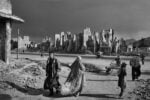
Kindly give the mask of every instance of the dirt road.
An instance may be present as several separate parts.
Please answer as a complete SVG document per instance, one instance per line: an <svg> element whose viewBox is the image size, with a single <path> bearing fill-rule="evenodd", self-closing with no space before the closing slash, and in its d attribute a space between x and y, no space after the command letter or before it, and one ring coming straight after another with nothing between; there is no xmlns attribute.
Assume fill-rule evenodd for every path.
<svg viewBox="0 0 150 100"><path fill-rule="evenodd" d="M118 99L118 95L120 91L120 90L117 86L117 76L114 74L116 73L114 70L113 74L114 73L113 75L107 75L103 73L97 73L99 74L91 73L86 72L87 83L85 88L80 96L76 98L74 97L55 97L57 96L52 97L48 97L43 94L45 93L33 94L26 94L19 91L15 89L11 89L10 91L6 91L5 93L0 95L0 100L1 100L1 97L5 97L6 99L7 100L116 100ZM129 99L127 93L127 92L132 91L135 86L135 82L131 81L131 69L129 65L128 64L127 67L127 81L128 79L126 92L124 98L124 100L125 100ZM110 64L111 60L95 59L90 59L86 58L88 59L83 59L83 62L87 62L90 63L95 64L100 67L108 66ZM142 66L142 74L141 78L144 79L150 78L149 77L150 73L149 62L146 62L144 66ZM73 62L75 58L71 57L58 57L58 59L62 62L72 63ZM41 58L40 56L29 56L31 55L21 56L21 55L18 57L23 58L21 57L28 58L35 60L45 60L48 58L46 57ZM67 73L67 68L63 68L62 75L66 73ZM126 62L127 64L130 62L128 61L123 61ZM15 57L17 55L12 55L12 57ZM8 94L10 95L5 95Z"/></svg>

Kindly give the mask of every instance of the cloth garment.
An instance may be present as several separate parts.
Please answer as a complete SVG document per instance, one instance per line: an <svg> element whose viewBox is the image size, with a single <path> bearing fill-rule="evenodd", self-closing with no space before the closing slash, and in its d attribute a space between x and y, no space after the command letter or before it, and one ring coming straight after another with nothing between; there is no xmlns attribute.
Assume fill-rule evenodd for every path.
<svg viewBox="0 0 150 100"><path fill-rule="evenodd" d="M134 80L139 78L141 74L141 67L139 57L134 57L130 60L130 64L132 68L132 79L134 82Z"/></svg>
<svg viewBox="0 0 150 100"><path fill-rule="evenodd" d="M48 58L46 68L46 78L44 84L44 89L49 89L50 91L50 92L54 93L52 92L53 88L57 88L56 89L60 87L59 78L59 77L58 73L60 69L60 65L58 61L56 61L58 60L54 58L52 59L53 58Z"/></svg>
<svg viewBox="0 0 150 100"><path fill-rule="evenodd" d="M79 60L75 60L75 61L71 66L71 70L67 79L64 85L62 85L61 92L62 95L72 95L77 93L81 93L85 83L85 78L84 71L85 73L85 68L81 61Z"/></svg>

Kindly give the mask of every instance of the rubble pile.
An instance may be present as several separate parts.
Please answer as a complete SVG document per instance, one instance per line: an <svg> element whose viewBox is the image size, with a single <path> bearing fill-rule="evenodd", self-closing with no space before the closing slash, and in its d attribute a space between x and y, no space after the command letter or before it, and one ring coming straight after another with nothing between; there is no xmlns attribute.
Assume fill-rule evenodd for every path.
<svg viewBox="0 0 150 100"><path fill-rule="evenodd" d="M12 87L6 83L4 82L0 82L0 90L3 90L12 89Z"/></svg>
<svg viewBox="0 0 150 100"><path fill-rule="evenodd" d="M39 83L44 82L44 79L45 77L38 76L38 77L33 76L29 75L23 75L25 74L21 75L17 75L13 73L7 76L7 82L15 84L17 87L25 88L28 87L38 89L38 88L42 88L43 86Z"/></svg>
<svg viewBox="0 0 150 100"><path fill-rule="evenodd" d="M3 72L5 71L3 70L8 71L9 66L4 62L0 60L0 73Z"/></svg>
<svg viewBox="0 0 150 100"><path fill-rule="evenodd" d="M36 65L33 65L29 66L29 67L22 70L22 73L27 73L33 76L43 75L42 74L42 69L41 71L40 66Z"/></svg>
<svg viewBox="0 0 150 100"><path fill-rule="evenodd" d="M84 63L84 65L86 69L87 72L91 72L98 73L102 71L104 70L102 69L101 68L96 66L97 65L86 63Z"/></svg>
<svg viewBox="0 0 150 100"><path fill-rule="evenodd" d="M0 94L4 92L5 90L13 88L11 86L6 83L5 84L5 79L7 75L10 71L10 65L8 65L4 62L0 60Z"/></svg>
<svg viewBox="0 0 150 100"><path fill-rule="evenodd" d="M32 62L31 61L26 59L11 59L10 65L11 69L17 69L21 68L27 64Z"/></svg>
<svg viewBox="0 0 150 100"><path fill-rule="evenodd" d="M4 78L10 71L11 70L9 65L8 65L4 62L0 60L0 81L4 81Z"/></svg>
<svg viewBox="0 0 150 100"><path fill-rule="evenodd" d="M16 80L14 83L20 86L25 87L38 88L40 88L43 87L37 84L43 82L42 79L43 81L45 77L44 76L44 70L41 69L40 66L36 65L30 65L32 66L28 66L28 67L21 70L18 75L15 76L18 76L14 79Z"/></svg>
<svg viewBox="0 0 150 100"><path fill-rule="evenodd" d="M41 68L46 69L46 61L38 61L27 58L24 59L31 62L34 62L38 64Z"/></svg>
<svg viewBox="0 0 150 100"><path fill-rule="evenodd" d="M142 79L136 82L137 87L133 90L132 94L136 95L137 98L139 98L139 100L150 100L150 79L144 80Z"/></svg>
<svg viewBox="0 0 150 100"><path fill-rule="evenodd" d="M46 68L46 62L44 61L33 61L36 63L42 68L45 70Z"/></svg>
<svg viewBox="0 0 150 100"><path fill-rule="evenodd" d="M43 84L46 76L45 73L46 62L44 61L35 61L28 59L11 59L11 64L9 66L4 63L5 62L0 62L0 72L1 71L6 74L2 74L1 80L3 78L4 80L13 84L15 84L15 86L24 88L29 87L37 89L42 88L43 88ZM102 71L102 69L99 69L96 65L85 63L84 63L87 72L93 72L98 73ZM1 67L4 67L5 68L5 72L4 69L3 71Z"/></svg>
<svg viewBox="0 0 150 100"><path fill-rule="evenodd" d="M34 88L41 88L43 87L43 83L41 82L44 82L45 76L45 71L42 67L40 63L36 63L33 61L32 61L25 59L13 59L10 65L9 66L4 63L0 61L0 79L4 81L5 82L7 82L15 85L12 86L15 86L23 88L29 87ZM1 68L4 67L3 69ZM3 85L2 86L3 88Z"/></svg>

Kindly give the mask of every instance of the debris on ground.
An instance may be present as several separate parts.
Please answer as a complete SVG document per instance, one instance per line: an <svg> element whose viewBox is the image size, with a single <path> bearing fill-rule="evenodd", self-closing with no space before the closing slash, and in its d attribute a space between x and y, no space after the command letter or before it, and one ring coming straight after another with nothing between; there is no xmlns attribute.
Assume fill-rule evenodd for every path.
<svg viewBox="0 0 150 100"><path fill-rule="evenodd" d="M42 70L41 72L40 66L36 65L33 65L29 66L29 67L22 70L22 73L26 73L31 75L34 76L42 75Z"/></svg>
<svg viewBox="0 0 150 100"><path fill-rule="evenodd" d="M1 61L0 62L0 69L1 69L3 74L0 73L0 74L3 79L3 81L7 81L6 82L14 84L13 86L21 87L24 88L28 87L37 89L42 88L43 88L43 83L46 76L45 77L45 73L46 61L36 61L29 59L11 59L11 61L10 65L8 65ZM93 72L97 73L101 72L102 69L98 69L98 67L96 65L84 63L86 64L84 64L86 68L87 73L88 72ZM5 68L1 68L1 67L3 67Z"/></svg>
<svg viewBox="0 0 150 100"><path fill-rule="evenodd" d="M135 99L136 100L150 100L150 79L144 80L145 79L141 79L137 81L136 82L136 87L133 91L129 93L131 97L132 96L133 97L134 95Z"/></svg>
<svg viewBox="0 0 150 100"><path fill-rule="evenodd" d="M27 87L36 88L41 88L44 86L40 85L42 81L43 82L44 82L45 76L45 70L42 68L41 63L36 63L30 60L26 59L11 59L12 62L8 66L5 62L1 61L0 62L0 89L6 88L5 83L5 82L8 83L12 83L13 85L13 86L25 88Z"/></svg>

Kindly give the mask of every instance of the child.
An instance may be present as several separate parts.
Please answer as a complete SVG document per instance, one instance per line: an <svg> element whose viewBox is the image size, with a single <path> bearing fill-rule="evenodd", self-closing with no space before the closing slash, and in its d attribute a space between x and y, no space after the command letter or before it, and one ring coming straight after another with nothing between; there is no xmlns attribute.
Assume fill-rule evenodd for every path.
<svg viewBox="0 0 150 100"><path fill-rule="evenodd" d="M123 95L124 91L126 87L126 74L127 76L126 67L126 63L122 63L121 66L120 71L119 69L118 80L118 85L121 89L121 91L119 95L121 98Z"/></svg>

